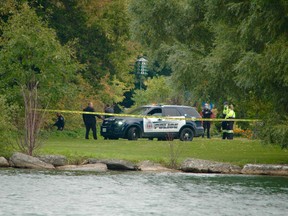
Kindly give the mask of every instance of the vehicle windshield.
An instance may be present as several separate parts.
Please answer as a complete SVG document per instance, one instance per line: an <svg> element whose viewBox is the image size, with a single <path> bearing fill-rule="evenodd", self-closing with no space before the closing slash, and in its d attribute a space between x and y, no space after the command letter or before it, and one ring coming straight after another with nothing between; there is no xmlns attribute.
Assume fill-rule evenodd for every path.
<svg viewBox="0 0 288 216"><path fill-rule="evenodd" d="M129 112L128 113L128 114L135 115L144 115L149 108L150 107L140 107L138 108L137 108Z"/></svg>

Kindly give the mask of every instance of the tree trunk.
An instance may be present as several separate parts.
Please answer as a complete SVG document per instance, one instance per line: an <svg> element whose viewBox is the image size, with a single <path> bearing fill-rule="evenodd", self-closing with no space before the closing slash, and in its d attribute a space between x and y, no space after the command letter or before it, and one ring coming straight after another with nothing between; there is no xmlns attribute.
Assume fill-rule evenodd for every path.
<svg viewBox="0 0 288 216"><path fill-rule="evenodd" d="M39 137L40 128L42 120L42 116L37 113L38 103L38 92L37 88L38 86L38 82L36 82L33 86L32 88L30 85L28 89L26 86L22 86L21 91L24 100L25 112L25 116L24 133L21 137L20 139L19 146L22 151L27 153L32 156L34 150L38 148L40 146Z"/></svg>

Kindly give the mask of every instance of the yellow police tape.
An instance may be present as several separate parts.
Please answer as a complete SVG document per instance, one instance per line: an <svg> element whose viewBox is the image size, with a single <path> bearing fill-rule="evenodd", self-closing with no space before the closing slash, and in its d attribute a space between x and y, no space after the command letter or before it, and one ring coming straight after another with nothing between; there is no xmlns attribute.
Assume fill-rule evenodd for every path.
<svg viewBox="0 0 288 216"><path fill-rule="evenodd" d="M164 116L166 117L160 116L153 116L141 115L121 114L110 113L96 112L75 111L67 110L60 110L42 109L36 109L36 111L47 112L63 113L80 114L90 114L102 116L106 116L123 117L145 118L155 118L159 119L176 120L183 120L200 121L219 122L226 121L245 122L261 122L261 120L257 119L225 119L213 118L207 119L199 118L191 117L193 118L185 117L174 117Z"/></svg>

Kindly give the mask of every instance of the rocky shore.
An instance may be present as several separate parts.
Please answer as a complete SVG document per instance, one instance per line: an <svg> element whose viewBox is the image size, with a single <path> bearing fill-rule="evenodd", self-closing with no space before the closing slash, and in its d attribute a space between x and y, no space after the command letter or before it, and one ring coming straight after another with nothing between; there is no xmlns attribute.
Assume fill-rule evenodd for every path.
<svg viewBox="0 0 288 216"><path fill-rule="evenodd" d="M247 164L242 168L238 166L227 163L221 163L212 161L189 158L183 161L179 169L170 169L159 164L148 161L143 161L137 164L134 164L128 161L123 160L109 159L104 160L102 159L88 159L79 165L69 165L66 157L59 155L42 155L38 157L34 157L21 153L14 153L8 160L4 157L0 157L0 167L6 168L4 167L35 169L43 169L76 171L105 172L110 170L121 171L136 171L171 172L207 173L232 174L266 175L288 176L288 165L257 164Z"/></svg>

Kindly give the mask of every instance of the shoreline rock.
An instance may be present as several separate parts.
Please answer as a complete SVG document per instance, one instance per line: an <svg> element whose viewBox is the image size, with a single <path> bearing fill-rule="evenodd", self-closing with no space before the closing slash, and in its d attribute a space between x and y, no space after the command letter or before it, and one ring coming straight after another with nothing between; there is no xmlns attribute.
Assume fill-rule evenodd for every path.
<svg viewBox="0 0 288 216"><path fill-rule="evenodd" d="M197 159L189 158L190 159L186 159L181 165L180 170L184 172L201 173L215 173L234 174L240 174L241 172L241 167L227 163L223 163L206 160Z"/></svg>
<svg viewBox="0 0 288 216"><path fill-rule="evenodd" d="M102 163L107 165L108 170L123 171L135 171L139 170L138 166L128 161L115 159L95 159L91 158L81 163L84 164L89 164Z"/></svg>
<svg viewBox="0 0 288 216"><path fill-rule="evenodd" d="M247 164L242 168L238 166L227 163L222 163L213 161L189 158L183 161L179 170L165 167L160 164L149 161L150 160L140 162L136 165L129 161L113 159L87 159L80 165L66 165L67 161L66 156L56 155L42 155L38 157L34 157L21 153L14 153L11 157L9 161L2 157L0 157L0 167L28 168L33 169L52 169L74 171L82 171L105 172L110 170L113 171L137 171L160 172L171 172L204 173L235 174L258 175L288 176L288 165L260 164Z"/></svg>
<svg viewBox="0 0 288 216"><path fill-rule="evenodd" d="M9 167L9 162L5 159L7 158L1 157L0 158L0 167Z"/></svg>
<svg viewBox="0 0 288 216"><path fill-rule="evenodd" d="M67 164L67 158L65 156L59 155L41 155L37 157L37 158L46 163L51 164L56 167L61 166L63 166Z"/></svg>
<svg viewBox="0 0 288 216"><path fill-rule="evenodd" d="M271 175L284 176L288 176L288 165L282 165L264 164L246 164L243 168L241 172L243 174L263 175Z"/></svg>
<svg viewBox="0 0 288 216"><path fill-rule="evenodd" d="M150 171L163 172L167 171L172 172L179 172L178 170L172 169L165 167L160 164L152 162L148 160L147 161L143 161L137 164L138 167L140 171Z"/></svg>
<svg viewBox="0 0 288 216"><path fill-rule="evenodd" d="M80 171L97 172L105 172L109 169L107 169L107 165L102 163L97 163L93 164L77 165L71 165L59 166L55 168L58 170L75 171Z"/></svg>
<svg viewBox="0 0 288 216"><path fill-rule="evenodd" d="M40 169L54 169L55 167L51 164L46 163L35 157L30 156L22 153L14 153L11 157L9 161L10 161L10 165L13 167L19 168L23 168Z"/></svg>

